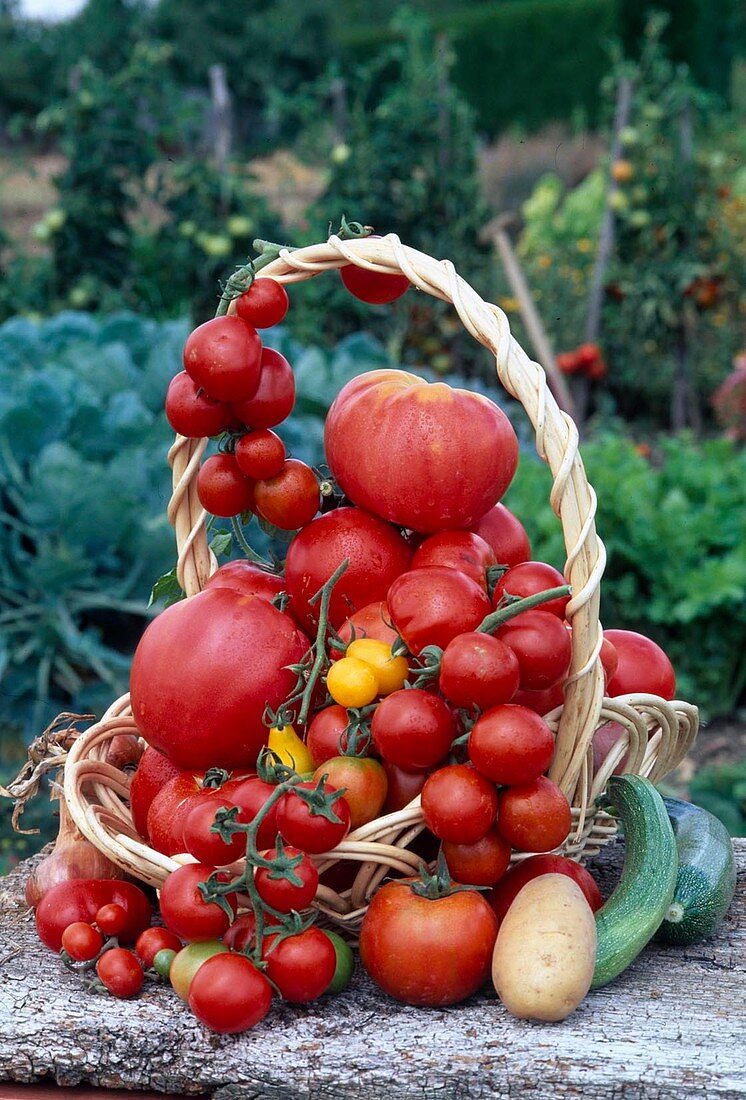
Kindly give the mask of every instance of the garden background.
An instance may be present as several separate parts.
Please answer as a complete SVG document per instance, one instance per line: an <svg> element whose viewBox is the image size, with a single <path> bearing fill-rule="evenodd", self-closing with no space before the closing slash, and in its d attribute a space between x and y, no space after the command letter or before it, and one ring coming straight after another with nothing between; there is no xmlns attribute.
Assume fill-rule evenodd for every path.
<svg viewBox="0 0 746 1100"><path fill-rule="evenodd" d="M169 492L163 398L191 324L213 314L221 283L250 253L254 237L300 244L320 239L346 215L455 263L460 273L507 312L518 339L539 356L498 249L509 238L582 425L586 464L599 497L598 527L609 554L601 607L604 624L643 630L666 647L678 671L680 696L698 703L706 722L694 754L669 782L721 816L734 834L746 833L746 146L746 25L737 0L668 0L651 13L644 0L412 0L407 7L389 0L90 0L74 18L56 23L30 19L13 0L0 0L0 784L16 774L29 743L59 711L99 713L127 687L130 655L149 615L150 586L173 565L175 544L164 513ZM299 395L295 413L280 433L297 458L322 463L322 417L342 383L359 372L391 363L468 383L495 398L512 418L523 444L520 471L505 500L530 532L536 557L563 565L561 530L548 504L549 474L536 457L527 420L495 387L491 357L461 332L452 309L412 293L385 310L362 307L328 279L296 287L285 327L271 339L295 366ZM19 838L10 830L10 802L0 802L0 869L53 835L52 809L41 799L23 819L42 834Z"/></svg>

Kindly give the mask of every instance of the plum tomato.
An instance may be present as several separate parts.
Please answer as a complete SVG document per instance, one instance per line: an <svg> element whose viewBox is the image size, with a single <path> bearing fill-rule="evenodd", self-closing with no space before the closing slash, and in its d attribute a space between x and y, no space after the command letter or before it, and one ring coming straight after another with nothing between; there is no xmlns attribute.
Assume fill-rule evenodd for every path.
<svg viewBox="0 0 746 1100"><path fill-rule="evenodd" d="M183 370L172 378L167 391L165 402L165 411L169 424L176 433L189 438L201 438L219 435L228 428L231 421L231 412L228 405L214 400L201 391L197 383Z"/></svg>
<svg viewBox="0 0 746 1100"><path fill-rule="evenodd" d="M434 645L444 649L457 635L475 630L492 609L486 595L476 582L459 571L441 566L429 566L404 573L393 581L388 591L387 600L393 623L410 651L416 657L426 646Z"/></svg>
<svg viewBox="0 0 746 1100"><path fill-rule="evenodd" d="M189 990L193 979L198 969L210 958L217 954L228 953L229 947L218 939L190 943L180 950L172 962L169 972L169 979L174 990L182 1001L188 1002Z"/></svg>
<svg viewBox="0 0 746 1100"><path fill-rule="evenodd" d="M236 806L217 791L211 798L189 807L184 819L182 851L187 851L201 863L217 867L226 866L241 858L246 852L246 834L242 832L235 833L230 842L226 843L217 832L212 831L217 811L222 808L231 810Z"/></svg>
<svg viewBox="0 0 746 1100"><path fill-rule="evenodd" d="M350 810L351 819L350 828L354 830L379 816L387 795L388 781L383 767L379 761L367 757L337 756L324 762L315 772L313 778L316 783L323 777L333 788L344 789L344 796Z"/></svg>
<svg viewBox="0 0 746 1100"><path fill-rule="evenodd" d="M434 900L418 895L408 881L392 881L383 885L374 895L361 926L359 948L361 961L368 974L388 995L407 1004L438 1007L456 1003L475 993L488 980L497 929L497 918L487 902L476 890L461 890Z"/></svg>
<svg viewBox="0 0 746 1100"><path fill-rule="evenodd" d="M115 947L105 952L98 961L96 965L96 972L99 978L108 991L115 997L123 999L135 996L141 990L144 983L144 974L142 966L136 956L130 951L120 947Z"/></svg>
<svg viewBox="0 0 746 1100"><path fill-rule="evenodd" d="M377 694L384 696L402 688L406 682L409 675L409 669L406 659L402 656L393 657L391 651L391 644L372 638L357 638L348 645L347 657L361 660L373 670L377 681Z"/></svg>
<svg viewBox="0 0 746 1100"><path fill-rule="evenodd" d="M446 647L442 656L439 677L440 690L447 700L457 707L468 708L475 706L483 711L498 704L510 702L519 686L519 664L516 655L504 642L488 634L474 631L457 635Z"/></svg>
<svg viewBox="0 0 746 1100"><path fill-rule="evenodd" d="M445 531L428 536L415 551L411 565L412 569L433 566L442 566L457 570L474 580L486 593L487 589L487 569L497 564L493 550L483 538L471 532L465 531Z"/></svg>
<svg viewBox="0 0 746 1100"><path fill-rule="evenodd" d="M282 913L289 913L293 910L299 911L308 907L316 895L319 879L318 872L309 855L302 853L297 848L287 845L283 850L286 857L302 856L301 861L292 869L292 873L300 879L300 886L283 877L278 877L271 871L263 867L258 867L255 872L254 881L258 894L267 905ZM261 853L264 858L270 860L277 859L278 849L274 848Z"/></svg>
<svg viewBox="0 0 746 1100"><path fill-rule="evenodd" d="M521 690L543 691L564 680L568 672L572 655L572 644L570 635L563 621L547 611L537 609L523 612L500 627L495 636L513 650L518 660L520 671L520 686Z"/></svg>
<svg viewBox="0 0 746 1100"><path fill-rule="evenodd" d="M239 820L243 823L250 823L275 791L275 787L256 776L231 779L220 788L220 796L229 799L231 803L239 807ZM260 825L256 840L257 848L268 848L274 845L277 833L277 802L270 808Z"/></svg>
<svg viewBox="0 0 746 1100"><path fill-rule="evenodd" d="M347 732L349 725L347 710L342 706L335 704L316 713L309 724L306 736L306 744L312 758L314 766L316 769L326 761L345 752L347 748Z"/></svg>
<svg viewBox="0 0 746 1100"><path fill-rule="evenodd" d="M346 558L349 564L332 591L328 617L332 626L338 629L348 616L371 603L385 599L391 583L409 567L411 552L398 530L387 523L357 508L342 507L320 516L298 533L289 546L285 567L287 588L293 613L306 628L315 633L318 620L318 605L311 605L309 601Z"/></svg>
<svg viewBox="0 0 746 1100"><path fill-rule="evenodd" d="M261 354L261 372L256 392L248 399L239 401L231 406L232 412L239 422L251 429L272 428L283 422L291 413L295 404L296 388L292 368L286 358L277 351L264 347Z"/></svg>
<svg viewBox="0 0 746 1100"><path fill-rule="evenodd" d="M571 812L568 800L557 785L543 775L530 782L506 788L500 792L497 826L499 832L516 850L528 852L548 852L558 847L568 836L571 826Z"/></svg>
<svg viewBox="0 0 746 1100"><path fill-rule="evenodd" d="M385 642L391 645L397 640L398 635L392 624L389 610L385 601L375 601L349 615L337 629L341 640L348 645L354 640L365 639L373 639ZM332 649L329 654L332 660L338 659L342 655L340 651Z"/></svg>
<svg viewBox="0 0 746 1100"><path fill-rule="evenodd" d="M644 635L628 630L611 629L604 631L604 637L611 642L617 651L618 665L607 686L607 694L612 697L640 692L653 694L668 700L674 699L676 692L676 678L672 664L662 648Z"/></svg>
<svg viewBox="0 0 746 1100"><path fill-rule="evenodd" d="M346 384L335 399L326 418L324 438L327 461L334 477L347 497L355 504L399 526L423 533L469 527L500 499L516 471L519 447L514 430L504 413L485 397L438 382L430 383L403 371L386 369L364 373ZM365 461L361 461L361 442L365 446Z"/></svg>
<svg viewBox="0 0 746 1100"><path fill-rule="evenodd" d="M510 567L530 559L531 555L531 544L524 527L515 515L503 503L498 503L475 523L471 525L471 530L489 544L493 551L498 564Z"/></svg>
<svg viewBox="0 0 746 1100"><path fill-rule="evenodd" d="M241 436L236 442L235 455L238 465L244 476L254 480L273 478L282 470L286 457L285 446L279 436L269 429L259 429Z"/></svg>
<svg viewBox="0 0 746 1100"><path fill-rule="evenodd" d="M171 779L179 774L179 769L163 754L149 745L141 757L136 770L130 782L129 794L131 811L134 825L140 837L148 840L147 823L147 814L152 801L163 786Z"/></svg>
<svg viewBox="0 0 746 1100"><path fill-rule="evenodd" d="M73 961L85 962L94 959L102 949L104 941L100 931L96 930L89 922L75 921L68 925L62 933L61 945Z"/></svg>
<svg viewBox="0 0 746 1100"><path fill-rule="evenodd" d="M384 815L395 812L410 804L420 793L429 774L423 771L416 772L408 771L383 759L382 764L387 777L387 796L381 811Z"/></svg>
<svg viewBox="0 0 746 1100"><path fill-rule="evenodd" d="M554 736L543 718L527 708L509 703L488 709L478 718L470 733L468 743L468 755L475 768L494 783L509 785L528 783L542 775L551 764L554 751Z"/></svg>
<svg viewBox="0 0 746 1100"><path fill-rule="evenodd" d="M374 271L352 264L346 264L339 269L341 281L350 294L366 304L377 305L389 304L404 295L410 286L409 278L400 274Z"/></svg>
<svg viewBox="0 0 746 1100"><path fill-rule="evenodd" d="M498 797L494 784L473 768L463 764L453 764L440 768L429 776L422 790L421 801L423 817L426 825L439 839L459 844L472 844L481 839L494 826L498 805Z"/></svg>
<svg viewBox="0 0 746 1100"><path fill-rule="evenodd" d="M169 873L164 882L160 894L160 909L165 925L180 938L192 942L216 939L226 932L230 924L229 915L215 902L206 902L198 888L216 871L214 867L198 863L184 865ZM237 905L236 895L232 894L225 898L235 913ZM230 881L229 875L221 871L218 879L222 882Z"/></svg>
<svg viewBox="0 0 746 1100"><path fill-rule="evenodd" d="M282 530L293 531L308 525L319 510L319 485L313 470L304 462L292 458L286 460L277 475L256 482L254 488L254 504L256 513L267 522Z"/></svg>
<svg viewBox="0 0 746 1100"><path fill-rule="evenodd" d="M268 1013L272 1003L272 987L266 978L245 955L217 953L204 961L192 978L188 996L189 1007L200 1022L219 1034L234 1034L248 1030L261 1021Z"/></svg>
<svg viewBox="0 0 746 1100"><path fill-rule="evenodd" d="M445 702L436 695L419 688L406 688L385 697L378 705L373 715L371 726L373 743L377 752L384 760L410 771L428 770L445 759L457 734L456 722L453 714Z"/></svg>
<svg viewBox="0 0 746 1100"><path fill-rule="evenodd" d="M239 467L233 454L224 453L214 455L207 459L200 468L197 479L197 490L200 502L208 513L225 519L254 509L254 482L245 477Z"/></svg>
<svg viewBox="0 0 746 1100"><path fill-rule="evenodd" d="M187 339L183 356L184 368L196 384L215 400L222 402L242 402L254 396L259 384L262 365L262 343L254 328L236 316L220 316L207 321L193 330Z"/></svg>
<svg viewBox="0 0 746 1100"><path fill-rule="evenodd" d="M545 874L564 874L573 879L581 889L592 910L596 912L604 903L597 884L588 871L578 863L566 857L555 855L536 855L515 864L496 885L487 898L501 924L510 906L521 889L532 879Z"/></svg>
<svg viewBox="0 0 746 1100"><path fill-rule="evenodd" d="M276 280L268 277L257 277L246 292L236 300L236 314L245 322L257 328L269 328L282 322L289 308L289 299L284 286Z"/></svg>
<svg viewBox="0 0 746 1100"><path fill-rule="evenodd" d="M347 708L361 708L370 704L378 695L378 680L374 669L365 662L352 656L345 656L330 666L326 679L327 690L335 703Z"/></svg>
<svg viewBox="0 0 746 1100"><path fill-rule="evenodd" d="M502 877L509 867L511 852L510 844L493 827L481 838L475 842L467 844L445 841L442 846L449 873L456 882L477 886L494 886Z"/></svg>
<svg viewBox="0 0 746 1100"><path fill-rule="evenodd" d="M147 969L153 966L155 956L162 950L171 950L177 953L182 949L181 940L172 932L166 928L154 926L143 931L138 938L135 945L135 951L143 966Z"/></svg>
<svg viewBox="0 0 746 1100"><path fill-rule="evenodd" d="M304 782L283 794L277 804L277 827L284 840L304 852L318 854L332 850L341 842L350 830L350 809L342 792L338 792L329 784L324 784L322 790L325 795L334 795L331 801L331 811L338 820L333 821L322 812L312 797L311 802L299 795L298 791L317 792L318 782Z"/></svg>
<svg viewBox="0 0 746 1100"><path fill-rule="evenodd" d="M303 1004L314 1000L327 991L335 975L337 964L337 953L329 937L319 928L313 926L299 933L280 940L274 934L266 938L263 951L267 976L279 989L283 999L291 1003Z"/></svg>
<svg viewBox="0 0 746 1100"><path fill-rule="evenodd" d="M235 590L244 596L257 596L271 603L276 596L285 589L284 579L277 574L271 573L257 565L243 558L225 563L215 572L204 585L204 589L217 588L227 588Z"/></svg>
<svg viewBox="0 0 746 1100"><path fill-rule="evenodd" d="M558 570L544 562L526 561L514 566L503 574L496 586L493 595L493 603L496 608L505 593L517 597L527 597L566 584L565 578ZM541 605L541 609L564 619L566 607L569 601L569 595L553 599Z"/></svg>

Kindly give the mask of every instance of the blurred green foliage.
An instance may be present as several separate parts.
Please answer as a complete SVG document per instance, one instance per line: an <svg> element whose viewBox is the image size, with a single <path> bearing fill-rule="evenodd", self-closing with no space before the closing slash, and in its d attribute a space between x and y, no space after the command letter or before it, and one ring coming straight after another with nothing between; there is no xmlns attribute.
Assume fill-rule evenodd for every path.
<svg viewBox="0 0 746 1100"><path fill-rule="evenodd" d="M712 765L702 768L691 780L689 786L691 800L711 812L723 822L732 836L741 837L746 836L746 760L730 764Z"/></svg>

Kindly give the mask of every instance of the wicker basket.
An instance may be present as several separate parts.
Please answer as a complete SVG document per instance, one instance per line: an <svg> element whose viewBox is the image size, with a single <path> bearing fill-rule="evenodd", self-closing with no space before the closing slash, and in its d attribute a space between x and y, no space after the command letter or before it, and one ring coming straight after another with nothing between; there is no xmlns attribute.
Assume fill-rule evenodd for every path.
<svg viewBox="0 0 746 1100"><path fill-rule="evenodd" d="M324 243L293 251L285 250L261 272L284 283L299 282L348 263L379 272L405 274L417 289L453 304L465 328L495 355L497 374L506 391L523 405L535 430L538 454L548 463L554 479L550 501L561 522L567 554L564 573L574 592L566 613L572 625L572 662L563 705L546 718L556 733L556 748L550 776L565 792L573 805L573 828L562 850L576 860L595 853L615 834L615 822L595 806L610 774L628 752L626 770L659 780L683 759L697 734L698 713L692 705L643 694L604 699L600 659L599 587L605 563L604 546L595 533L596 496L587 479L578 450L578 432L571 418L560 410L548 388L544 369L529 358L511 334L507 317L499 308L484 301L447 260L438 261L401 243L393 234L347 242L333 235ZM64 798L79 829L115 863L140 880L159 888L168 873L192 857L168 857L149 848L135 832L128 806L128 777L105 761L109 741L119 733L137 733L127 696L123 696L111 706L100 722L76 738L65 763ZM407 848L424 827L418 798L407 807L356 829L332 853L315 858L321 872L341 859L361 863L351 889L338 893L322 885L315 903L328 919L353 931L358 927L371 894L390 870L406 874L416 870L421 858ZM167 514L175 529L178 553L177 576L188 596L198 593L218 565L207 544L205 513L197 496L196 475L208 441L177 437L168 455L173 474L173 492ZM620 723L626 731L594 778L592 739L597 728L611 719Z"/></svg>

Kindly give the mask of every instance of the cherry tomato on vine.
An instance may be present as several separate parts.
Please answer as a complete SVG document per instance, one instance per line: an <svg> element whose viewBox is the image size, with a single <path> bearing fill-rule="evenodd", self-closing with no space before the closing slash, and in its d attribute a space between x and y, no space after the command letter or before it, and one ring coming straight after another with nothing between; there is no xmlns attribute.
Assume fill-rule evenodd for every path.
<svg viewBox="0 0 746 1100"><path fill-rule="evenodd" d="M254 508L254 483L244 476L232 454L225 453L214 455L207 459L200 468L197 480L197 490L200 502L205 509L213 515L226 518L250 511Z"/></svg>
<svg viewBox="0 0 746 1100"><path fill-rule="evenodd" d="M231 404L232 412L241 423L252 429L271 428L283 422L291 413L295 403L296 386L292 368L286 358L274 350L264 347L261 354L261 372L256 392L248 400L240 400Z"/></svg>
<svg viewBox="0 0 746 1100"><path fill-rule="evenodd" d="M471 530L487 542L493 550L497 563L509 567L531 559L531 544L524 527L515 515L503 503L498 503L476 523L471 525Z"/></svg>
<svg viewBox="0 0 746 1100"><path fill-rule="evenodd" d="M347 748L347 730L350 723L346 708L336 704L319 711L313 718L308 727L306 738L306 744L313 761L314 768L317 768L326 761L345 752Z"/></svg>
<svg viewBox="0 0 746 1100"><path fill-rule="evenodd" d="M161 914L167 927L183 940L196 942L218 938L226 932L230 923L229 917L216 902L206 902L198 887L214 873L214 867L197 863L183 865L168 875L161 890L160 899ZM228 895L226 899L231 909L235 912L237 902L235 895ZM221 872L219 878L221 882L230 881L229 876Z"/></svg>
<svg viewBox="0 0 746 1100"><path fill-rule="evenodd" d="M240 952L252 947L254 943L256 931L256 918L254 912L250 910L236 918L222 938L222 941L230 950Z"/></svg>
<svg viewBox="0 0 746 1100"><path fill-rule="evenodd" d="M493 827L479 840L467 844L444 841L442 848L450 874L456 882L478 886L494 886L502 877L509 867L511 852L510 844Z"/></svg>
<svg viewBox="0 0 746 1100"><path fill-rule="evenodd" d="M147 815L147 834L153 847L158 851L168 855L184 852L183 826L187 815L192 807L203 801L210 800L214 792L211 788L203 788L202 783L202 776L191 772L179 772L165 783L152 800Z"/></svg>
<svg viewBox="0 0 746 1100"><path fill-rule="evenodd" d="M254 878L256 889L263 901L269 906L283 913L288 913L292 910L300 911L308 906L312 902L318 888L319 876L315 866L308 855L291 846L284 846L284 856L291 857L302 855L302 861L291 870L301 881L301 885L294 884L287 878L274 876L274 873L263 867L257 868ZM269 860L277 859L277 848L262 853L263 857Z"/></svg>
<svg viewBox="0 0 746 1100"><path fill-rule="evenodd" d="M557 785L543 775L531 782L506 788L500 792L497 827L501 835L517 850L531 852L548 852L558 847L568 836L571 826L571 814L569 802Z"/></svg>
<svg viewBox="0 0 746 1100"><path fill-rule="evenodd" d="M378 680L374 670L367 663L352 656L345 656L330 666L327 675L327 690L336 703L347 708L359 708L369 705L378 695Z"/></svg>
<svg viewBox="0 0 746 1100"><path fill-rule="evenodd" d="M67 926L62 934L62 947L74 961L89 961L97 956L103 945L103 938L100 932L93 928L91 924L81 921L76 921Z"/></svg>
<svg viewBox="0 0 746 1100"><path fill-rule="evenodd" d="M516 655L504 642L488 634L474 631L457 635L446 647L442 655L439 677L439 686L443 695L455 706L465 708L475 706L484 711L492 706L510 701L519 687L519 664Z"/></svg>
<svg viewBox="0 0 746 1100"><path fill-rule="evenodd" d="M334 946L328 936L319 928L313 926L298 934L286 937L278 942L278 936L272 935L267 937L264 944L263 957L267 965L266 972L269 979L278 987L283 998L290 1003L306 1003L314 1000L326 992L333 980L337 969L337 956Z"/></svg>
<svg viewBox="0 0 746 1100"><path fill-rule="evenodd" d="M219 789L223 798L227 798L240 809L239 820L245 823L250 823L274 792L275 787L254 775L247 778L231 779ZM261 849L273 846L277 833L277 803L273 803L260 825L256 840L257 847Z"/></svg>
<svg viewBox="0 0 746 1100"><path fill-rule="evenodd" d="M125 908L116 903L108 903L100 908L97 912L95 918L95 922L100 932L106 936L117 936L127 927L127 914Z"/></svg>
<svg viewBox="0 0 746 1100"><path fill-rule="evenodd" d="M403 275L376 272L348 263L339 269L341 280L348 291L357 299L368 304L377 305L389 304L403 296L410 287L409 279Z"/></svg>
<svg viewBox="0 0 746 1100"><path fill-rule="evenodd" d="M244 321L258 328L268 328L281 323L287 313L289 306L289 298L283 285L274 279L266 277L257 277L247 291L236 300L236 313Z"/></svg>
<svg viewBox="0 0 746 1100"><path fill-rule="evenodd" d="M487 710L478 719L471 731L468 742L468 755L475 768L494 783L511 785L531 782L543 774L551 763L554 752L554 737L549 727L540 716L527 708L508 703Z"/></svg>
<svg viewBox="0 0 746 1100"><path fill-rule="evenodd" d="M351 818L351 831L377 818L385 802L388 786L387 776L380 762L367 757L336 756L323 763L315 772L313 778L316 783L325 776L332 787L345 789L345 800L349 806Z"/></svg>
<svg viewBox="0 0 746 1100"><path fill-rule="evenodd" d="M536 609L524 612L504 624L497 632L497 637L513 650L518 660L520 671L520 688L524 690L543 691L564 680L568 674L572 653L571 637L564 623L555 615L543 610Z"/></svg>
<svg viewBox="0 0 746 1100"><path fill-rule="evenodd" d="M320 812L313 813L311 809L319 809L296 793L300 790L315 792L318 784L314 782L305 782L286 792L279 800L277 812L277 827L284 840L303 851L314 854L330 851L345 838L350 828L350 810L345 798L328 783L323 786L324 795L334 795L331 801L331 811L339 820L333 821Z"/></svg>
<svg viewBox="0 0 746 1100"><path fill-rule="evenodd" d="M256 482L254 488L254 504L256 512L266 521L283 530L296 530L309 524L319 509L319 484L313 471L307 464L295 459L287 459L277 475Z"/></svg>
<svg viewBox="0 0 746 1100"><path fill-rule="evenodd" d="M373 742L376 750L386 761L411 771L428 770L445 759L457 734L455 718L446 703L436 695L418 688L407 688L393 693L382 700L374 712L371 726Z"/></svg>
<svg viewBox="0 0 746 1100"><path fill-rule="evenodd" d="M347 658L359 659L373 669L377 682L377 694L384 696L402 688L410 674L407 662L403 656L393 657L391 653L391 644L372 638L358 638L350 643L346 654Z"/></svg>
<svg viewBox="0 0 746 1100"><path fill-rule="evenodd" d="M632 631L612 629L604 631L604 635L613 645L617 651L618 665L607 686L607 694L611 697L639 692L654 694L668 700L674 699L676 691L676 678L672 664L662 648L646 636Z"/></svg>
<svg viewBox="0 0 746 1100"><path fill-rule="evenodd" d="M244 435L236 442L235 453L236 461L243 475L254 480L259 480L272 478L279 474L285 462L286 452L282 441L272 430L262 428Z"/></svg>
<svg viewBox="0 0 746 1100"><path fill-rule="evenodd" d="M460 844L472 844L484 837L494 824L498 806L498 797L494 784L468 765L455 764L442 767L429 776L422 790L421 801L423 817L426 825L439 839Z"/></svg>
<svg viewBox="0 0 746 1100"><path fill-rule="evenodd" d="M223 402L242 402L253 397L259 384L263 358L261 341L255 329L236 316L221 316L212 319L199 326L188 337L185 345L183 359L185 370L198 386L215 400Z"/></svg>
<svg viewBox="0 0 746 1100"><path fill-rule="evenodd" d="M175 432L189 438L200 438L218 435L227 429L231 420L231 413L229 405L216 401L200 390L198 384L183 370L174 377L169 384L165 401L165 412L169 423Z"/></svg>
<svg viewBox="0 0 746 1100"><path fill-rule="evenodd" d="M431 566L412 570L398 577L388 590L387 603L391 613L392 621L411 653L418 655L426 645L434 645L444 649L457 635L476 629L492 609L485 593L476 582L459 571L441 566Z"/></svg>
<svg viewBox="0 0 746 1100"><path fill-rule="evenodd" d="M486 570L497 564L494 552L488 543L478 535L468 531L445 531L428 536L415 551L410 568L415 569L432 566L441 566L457 570L474 580L486 593L487 589Z"/></svg>
<svg viewBox="0 0 746 1100"><path fill-rule="evenodd" d="M150 968L154 963L155 957L161 950L169 950L179 953L182 948L181 940L172 932L168 929L160 927L151 927L142 932L135 943L135 952L145 968Z"/></svg>
<svg viewBox="0 0 746 1100"><path fill-rule="evenodd" d="M515 864L486 897L501 923L520 890L533 878L546 874L565 874L574 880L583 892L591 908L595 912L603 906L603 899L597 884L588 871L574 860L558 855L536 855Z"/></svg>
<svg viewBox="0 0 746 1100"><path fill-rule="evenodd" d="M229 809L235 808L235 804L226 799L218 790L213 798L209 798L190 808L185 817L183 827L183 851L187 851L201 863L215 867L230 865L246 853L246 834L242 832L235 833L230 842L226 843L217 832L212 831L217 811L222 808Z"/></svg>
<svg viewBox="0 0 746 1100"><path fill-rule="evenodd" d="M141 990L144 983L144 973L140 962L132 952L123 948L117 947L105 952L98 961L96 965L96 971L99 978L110 993L118 998L124 999L134 996Z"/></svg>
<svg viewBox="0 0 746 1100"><path fill-rule="evenodd" d="M272 989L268 980L245 955L234 954L217 954L203 962L192 979L188 997L189 1007L197 1018L213 1031L224 1034L232 1034L242 1032L254 1026L266 1016L271 1006Z"/></svg>
<svg viewBox="0 0 746 1100"><path fill-rule="evenodd" d="M496 608L505 593L518 597L527 597L566 584L565 578L559 571L547 563L535 561L526 561L514 566L503 574L496 586L493 595L493 603ZM570 596L553 599L541 605L541 609L564 619L565 612Z"/></svg>

